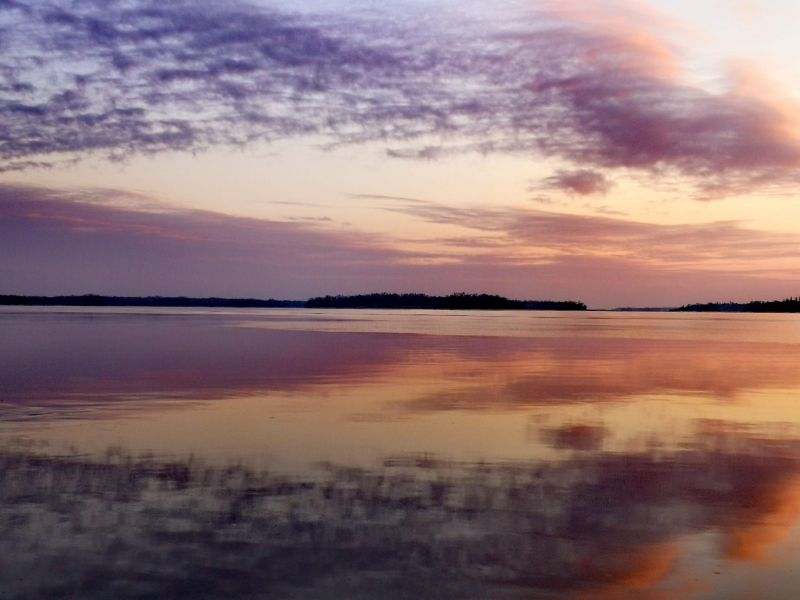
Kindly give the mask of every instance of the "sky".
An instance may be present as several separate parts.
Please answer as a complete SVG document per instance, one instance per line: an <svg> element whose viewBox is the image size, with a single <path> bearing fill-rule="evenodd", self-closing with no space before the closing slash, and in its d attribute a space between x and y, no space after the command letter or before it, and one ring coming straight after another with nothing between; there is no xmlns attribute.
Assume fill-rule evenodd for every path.
<svg viewBox="0 0 800 600"><path fill-rule="evenodd" d="M496 293L519 299L578 299L595 308L678 305L692 302L796 297L800 260L800 70L794 59L800 51L795 31L800 6L788 0L496 0L294 1L0 0L0 293L174 295L301 299L316 295L376 292Z"/></svg>

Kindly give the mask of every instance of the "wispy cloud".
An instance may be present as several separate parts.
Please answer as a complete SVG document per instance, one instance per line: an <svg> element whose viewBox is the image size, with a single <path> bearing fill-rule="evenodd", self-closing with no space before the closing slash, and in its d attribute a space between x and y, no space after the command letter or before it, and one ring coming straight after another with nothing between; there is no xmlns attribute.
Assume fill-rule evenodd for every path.
<svg viewBox="0 0 800 600"><path fill-rule="evenodd" d="M0 60L0 169L22 169L96 153L113 158L172 150L192 150L313 134L334 144L382 141L393 156L434 158L453 151L507 152L552 156L595 172L618 169L687 178L708 197L760 187L797 184L795 172L800 163L800 138L790 99L742 85L741 76L730 76L728 91L714 93L690 84L681 69L681 53L670 36L677 27L664 16L628 2L593 5L539 2L531 10L500 4L481 29L464 18L424 16L394 6L364 11L290 13L274 7L242 3L64 0L42 3L20 0L0 4L3 51Z"/></svg>
<svg viewBox="0 0 800 600"><path fill-rule="evenodd" d="M376 40L361 41L366 29L328 17L320 22L244 3L124 1L63 1L47 3L19 2L1 5L5 47L0 71L5 99L0 112L5 132L0 154L8 162L32 156L60 154L70 155L99 151L115 157L137 152L200 148L215 144L242 144L257 139L271 139L329 129L335 136L353 120L346 103L354 114L381 101L387 102L403 91L394 74L416 70L402 52Z"/></svg>
<svg viewBox="0 0 800 600"><path fill-rule="evenodd" d="M581 299L593 306L660 305L715 299L741 299L794 293L797 271L792 265L800 240L797 236L757 231L731 221L693 225L659 225L601 216L583 216L524 209L455 208L417 200L383 200L387 207L430 222L453 226L448 235L410 239L376 234L324 220L272 220L236 217L208 211L179 209L138 194L108 189L61 189L0 185L0 279L4 293L79 293L220 295L301 298L327 293L358 293L366 291L489 292L524 298Z"/></svg>
<svg viewBox="0 0 800 600"><path fill-rule="evenodd" d="M111 293L157 293L279 296L304 297L326 288L335 290L352 285L352 280L369 279L386 264L415 254L397 251L374 235L333 228L327 221L297 222L242 218L212 212L178 209L145 199L137 202L114 190L65 190L5 185L0 187L0 245L3 255L0 265L5 291L26 291L37 293L77 292L95 290Z"/></svg>
<svg viewBox="0 0 800 600"><path fill-rule="evenodd" d="M800 238L794 234L769 232L752 229L737 221L722 221L694 224L657 224L624 219L611 216L591 216L518 208L457 207L437 203L416 201L412 203L400 203L387 209L405 213L430 223L455 226L481 232L507 247L535 249L533 256L551 256L555 254L578 257L600 256L608 258L629 259L671 268L692 266L703 268L713 265L738 269L752 267L758 261L773 261L795 257L800 246Z"/></svg>

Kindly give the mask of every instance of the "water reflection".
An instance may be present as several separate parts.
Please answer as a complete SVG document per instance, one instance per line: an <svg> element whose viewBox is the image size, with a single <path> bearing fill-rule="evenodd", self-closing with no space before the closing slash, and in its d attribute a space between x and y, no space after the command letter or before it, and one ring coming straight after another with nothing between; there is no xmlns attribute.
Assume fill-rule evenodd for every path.
<svg viewBox="0 0 800 600"><path fill-rule="evenodd" d="M799 540L794 529L800 507L800 459L797 440L765 440L712 427L689 449L667 455L594 453L565 461L457 463L423 455L384 459L382 465L367 469L323 464L303 476L288 476L242 466L212 467L195 460L143 458L112 450L102 459L49 455L33 449L7 448L0 453L1 580L8 583L5 597L302 597L393 598L476 597L643 598L724 597L739 584L739 567L746 562L762 569L748 583L764 599L798 584L789 559Z"/></svg>
<svg viewBox="0 0 800 600"><path fill-rule="evenodd" d="M7 410L14 406L75 408L87 406L92 410L80 416L97 416L127 400L160 399L200 400L384 381L395 388L402 379L446 379L449 388L406 400L405 410L443 410L616 400L655 393L704 394L720 399L732 399L746 391L800 387L800 345L790 336L778 343L708 340L699 335L692 340L622 338L628 324L618 322L613 336L605 337L606 324L594 332L599 337L550 337L448 336L279 330L243 327L232 317L125 315L82 316L0 315L0 394ZM470 333L471 322L463 321L465 333Z"/></svg>
<svg viewBox="0 0 800 600"><path fill-rule="evenodd" d="M63 314L39 311L0 314L0 597L15 598L62 597L499 598L787 598L800 584L800 414L796 409L800 388L800 338L794 339L794 321L732 320L741 338L725 335L723 322L659 315L646 336L639 316L599 319L535 316L447 315L446 335L408 333L418 325L407 315L302 319L303 312L252 314L191 312L158 313L69 311ZM513 324L536 335L499 335ZM486 327L494 318L500 325L492 337Z"/></svg>

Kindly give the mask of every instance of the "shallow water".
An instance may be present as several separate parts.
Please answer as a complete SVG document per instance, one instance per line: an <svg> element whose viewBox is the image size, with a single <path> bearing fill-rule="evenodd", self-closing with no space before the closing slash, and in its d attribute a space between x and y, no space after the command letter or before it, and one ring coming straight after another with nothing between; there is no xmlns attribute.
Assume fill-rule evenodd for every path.
<svg viewBox="0 0 800 600"><path fill-rule="evenodd" d="M107 309L5 309L0 319L0 597L487 598L788 598L800 587L800 318L792 315L725 315L618 313Z"/></svg>

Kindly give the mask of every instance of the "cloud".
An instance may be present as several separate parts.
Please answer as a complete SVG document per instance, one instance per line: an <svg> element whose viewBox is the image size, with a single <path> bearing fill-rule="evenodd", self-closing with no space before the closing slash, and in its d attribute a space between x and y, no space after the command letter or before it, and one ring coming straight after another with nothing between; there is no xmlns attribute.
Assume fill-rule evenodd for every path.
<svg viewBox="0 0 800 600"><path fill-rule="evenodd" d="M599 194L604 195L610 191L614 184L601 173L589 170L582 169L573 171L561 170L554 175L544 179L541 186L546 189L554 189L580 195L588 195Z"/></svg>
<svg viewBox="0 0 800 600"><path fill-rule="evenodd" d="M800 240L799 236L751 229L736 221L722 221L694 224L657 224L597 215L591 216L518 208L457 207L431 202L414 201L410 203L399 202L385 208L408 214L430 223L455 226L482 232L497 245L516 248L518 257L589 257L626 259L647 264L671 267L707 268L712 265L718 268L746 269L762 263L774 266L781 259L791 259L796 254ZM448 240L451 245L458 245L457 237ZM470 244L464 243L465 251Z"/></svg>
<svg viewBox="0 0 800 600"><path fill-rule="evenodd" d="M55 293L75 293L93 290L121 294L160 293L164 294L288 296L303 298L317 291L337 290L350 279L370 278L375 272L401 258L418 257L415 253L397 251L376 236L336 228L326 222L293 222L241 218L205 211L177 209L145 197L113 190L58 189L6 185L0 186L0 270L6 292Z"/></svg>
<svg viewBox="0 0 800 600"><path fill-rule="evenodd" d="M395 90L390 86L402 55L356 41L359 32L331 19L322 23L243 3L121 1L22 3L4 8L3 35L9 41L0 70L5 100L0 108L5 133L0 154L6 162L32 156L77 155L97 151L117 158L132 153L195 149L217 144L243 144L256 139L272 139L316 131L324 121L333 132L343 126L345 92L354 98L355 111L378 100L376 94L385 89L388 101Z"/></svg>
<svg viewBox="0 0 800 600"><path fill-rule="evenodd" d="M432 11L424 15L401 6L358 11L358 4L346 13L307 10L295 13L243 3L57 0L49 3L9 2L0 5L3 52L0 59L1 169L24 169L95 154L117 159L133 154L239 145L311 134L330 144L382 142L391 156L433 159L456 151L507 152L553 157L591 171L621 170L686 179L706 197L797 184L795 172L800 163L798 123L791 99L772 97L737 84L736 74L729 76L729 90L714 93L693 84L682 70L682 49L673 41L679 26L665 16L628 1L593 5L540 2L530 10L503 3L478 26L467 18Z"/></svg>
<svg viewBox="0 0 800 600"><path fill-rule="evenodd" d="M733 221L690 225L658 225L602 216L584 216L525 209L456 208L414 199L379 198L389 210L398 210L426 221L454 226L453 235L410 239L374 234L324 220L273 220L236 217L208 211L179 209L139 194L113 189L58 189L0 184L0 277L4 293L58 294L91 292L128 295L157 294L303 298L319 294L376 291L448 293L459 291L498 293L517 298L581 299L593 306L646 305L662 306L697 301L782 296L795 294L797 236L749 229Z"/></svg>

